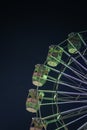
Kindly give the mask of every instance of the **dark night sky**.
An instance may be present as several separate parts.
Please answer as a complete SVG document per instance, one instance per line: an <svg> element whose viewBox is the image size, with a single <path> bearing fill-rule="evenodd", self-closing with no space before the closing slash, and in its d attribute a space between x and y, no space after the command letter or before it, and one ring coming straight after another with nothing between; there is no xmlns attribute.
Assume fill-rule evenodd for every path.
<svg viewBox="0 0 87 130"><path fill-rule="evenodd" d="M27 95L29 89L33 87L32 82L32 74L34 69L34 65L38 63L43 63L46 58L47 53L49 45L53 43L58 43L64 40L67 36L67 34L73 31L77 31L78 32L83 30L87 30L87 10L85 4L78 2L77 3L73 1L64 3L63 1L62 1L58 3L52 3L51 1L43 2L36 2L32 1L32 3L27 3L23 1L19 2L11 3L4 3L0 4L0 59L0 112L0 130L29 130L29 125L31 120L32 114L27 112L25 109L25 103Z"/></svg>

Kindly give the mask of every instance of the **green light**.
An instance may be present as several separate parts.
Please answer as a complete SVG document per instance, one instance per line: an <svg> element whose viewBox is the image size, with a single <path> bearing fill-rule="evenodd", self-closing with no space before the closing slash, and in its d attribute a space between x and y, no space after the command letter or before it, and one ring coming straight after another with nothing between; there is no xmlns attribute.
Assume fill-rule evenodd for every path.
<svg viewBox="0 0 87 130"><path fill-rule="evenodd" d="M63 51L56 46L55 45L51 45L49 48L47 59L47 64L50 66L55 67L60 63L55 59L61 60L62 54Z"/></svg>

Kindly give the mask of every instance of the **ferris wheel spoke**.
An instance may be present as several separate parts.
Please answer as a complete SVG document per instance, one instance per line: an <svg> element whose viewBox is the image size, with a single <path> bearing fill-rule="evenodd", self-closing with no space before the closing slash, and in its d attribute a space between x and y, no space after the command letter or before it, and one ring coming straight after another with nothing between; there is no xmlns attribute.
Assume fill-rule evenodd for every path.
<svg viewBox="0 0 87 130"><path fill-rule="evenodd" d="M55 117L56 118L60 116L60 114L58 113L50 115L49 116L43 117L40 119L45 120L50 119Z"/></svg>
<svg viewBox="0 0 87 130"><path fill-rule="evenodd" d="M77 34L80 38L85 47L87 47L87 44L86 43L81 36L80 33L77 33Z"/></svg>
<svg viewBox="0 0 87 130"><path fill-rule="evenodd" d="M72 109L70 109L66 111L62 111L61 114L62 116L66 114L68 114L72 112L78 112L80 110L85 110L86 109L87 111L87 105L79 107Z"/></svg>
<svg viewBox="0 0 87 130"><path fill-rule="evenodd" d="M68 126L73 123L77 121L82 119L83 118L87 116L87 114L85 115L84 115L68 123L67 123L64 125L54 130L59 130L63 128L64 126Z"/></svg>
<svg viewBox="0 0 87 130"><path fill-rule="evenodd" d="M75 95L79 94L79 93L74 94L74 92L69 92L69 93L68 92L64 92L64 91L38 90L39 92L45 92L45 93L60 93L61 94L63 93L63 94L67 94L67 93L69 94L70 93L74 94ZM87 93L85 93L87 97ZM84 93L82 95L84 96ZM81 93L80 93L81 94Z"/></svg>
<svg viewBox="0 0 87 130"><path fill-rule="evenodd" d="M79 93L73 92L61 91L57 91L58 94L63 94L76 95L87 96L87 93Z"/></svg>
<svg viewBox="0 0 87 130"><path fill-rule="evenodd" d="M87 82L85 81L83 81L77 78L70 75L63 72L60 73L63 74L65 77L70 78L81 83L86 84L87 84Z"/></svg>
<svg viewBox="0 0 87 130"><path fill-rule="evenodd" d="M83 30L85 31L76 32L80 34L87 33L87 30Z"/></svg>
<svg viewBox="0 0 87 130"><path fill-rule="evenodd" d="M58 105L62 104L66 104L77 103L87 103L87 100L83 100L81 101L66 101L64 102L60 101L62 102L57 102L45 103L40 104L40 106L44 106L53 105L57 105L58 103Z"/></svg>
<svg viewBox="0 0 87 130"><path fill-rule="evenodd" d="M71 57L72 60L77 63L80 67L86 71L87 71L87 68L85 67L73 57Z"/></svg>
<svg viewBox="0 0 87 130"><path fill-rule="evenodd" d="M87 113L87 110L86 111L82 111L86 109L87 109L87 107L87 106L82 106L84 107L80 107L75 109L68 110L68 112L66 111L58 113L51 115L41 118L43 120L45 120L50 119L55 117L56 118L59 120L61 119L61 115L63 119L66 119L72 117L72 116L76 116ZM80 109L80 113L79 111ZM70 116L69 114L70 112ZM67 113L67 117L66 115ZM74 112L74 115L73 114ZM64 116L64 114L65 114L65 115Z"/></svg>
<svg viewBox="0 0 87 130"><path fill-rule="evenodd" d="M72 96L64 96L62 97L58 97L58 101L73 101L77 100L75 101L80 100L85 100L85 97L81 97L81 95L78 99L78 96L70 97Z"/></svg>
<svg viewBox="0 0 87 130"><path fill-rule="evenodd" d="M78 72L78 70L75 70L75 68L71 67L63 62L63 61L61 62L64 66L66 66L68 69L70 69L73 73L76 74L76 76L77 76L83 80L85 79L87 79L87 77L84 76L84 75L81 74L80 72ZM82 78L82 77L84 77ZM83 79L83 78L85 78Z"/></svg>
<svg viewBox="0 0 87 130"><path fill-rule="evenodd" d="M78 53L84 61L86 64L87 66L87 61L85 57L78 51L77 50Z"/></svg>
<svg viewBox="0 0 87 130"><path fill-rule="evenodd" d="M76 63L82 68L86 71L87 71L87 68L82 65L82 64L77 61L77 59L78 57L75 58L72 56L66 51L61 47L59 45L58 48L60 48L71 60L72 58L72 61Z"/></svg>
<svg viewBox="0 0 87 130"><path fill-rule="evenodd" d="M76 112L78 111L74 112L72 112L66 115L62 116L62 119L65 120L69 119L73 117L80 116L80 115L87 114L87 110L82 111L80 110L81 111Z"/></svg>
<svg viewBox="0 0 87 130"><path fill-rule="evenodd" d="M87 91L87 89L83 88L83 86L79 87L81 86L76 86L69 83L62 81L57 82L61 85L63 85L67 87L69 87L78 91L83 92Z"/></svg>
<svg viewBox="0 0 87 130"><path fill-rule="evenodd" d="M39 105L42 106L53 105L57 105L58 103L58 105L62 104L66 104L77 103L87 103L87 100L86 99L82 100L83 99L75 100L68 100L70 99L63 101L61 100L65 100L61 98L59 98L61 99L57 101L59 102L55 101L57 102L53 102L43 103ZM67 92L64 92L64 94L67 94ZM68 93L72 95L74 94L72 93ZM76 92L74 95L78 95ZM79 96L81 95L83 94L79 94ZM61 93L63 94L62 91ZM86 96L87 96L87 95L86 94ZM86 98L86 97L85 96L85 98ZM49 98L48 97L48 99L49 99ZM51 100L52 102L52 99Z"/></svg>
<svg viewBox="0 0 87 130"><path fill-rule="evenodd" d="M47 121L47 125L57 122L57 119L55 119L51 120L53 119Z"/></svg>
<svg viewBox="0 0 87 130"><path fill-rule="evenodd" d="M73 62L73 65L71 62L70 66L72 67L74 64L74 69L78 71L77 72L83 75L84 77L85 75L84 69L83 71L82 68L75 62Z"/></svg>
<svg viewBox="0 0 87 130"><path fill-rule="evenodd" d="M57 72L62 74L64 76L69 79L72 79L81 83L86 84L87 84L87 82L79 79L70 75L63 72L61 72L57 70ZM56 71L56 70L55 69L55 71Z"/></svg>
<svg viewBox="0 0 87 130"><path fill-rule="evenodd" d="M56 102L56 104L60 105L61 104L65 104L78 103L87 103L87 100L76 101L72 100L74 101L69 101L61 102L63 101L59 102Z"/></svg>
<svg viewBox="0 0 87 130"><path fill-rule="evenodd" d="M76 130L81 130L87 128L87 122L85 123L80 127Z"/></svg>
<svg viewBox="0 0 87 130"><path fill-rule="evenodd" d="M67 64L63 61L62 60L60 61L60 60L56 59L53 57L56 60L61 63L63 65L72 71L74 74L76 74L76 76L77 76L83 80L85 79L87 79L87 77L86 77L79 72L78 72L78 70L75 70L75 68L69 66L70 63L71 63L71 60ZM84 77L82 78L82 77ZM83 78L85 78L83 79Z"/></svg>
<svg viewBox="0 0 87 130"><path fill-rule="evenodd" d="M60 74L60 73L66 77L69 78L74 79L76 81L80 82L84 84L87 84L87 82L85 81L83 81L77 78L65 73L55 69L51 67L49 67L45 65L48 69L49 68L54 71Z"/></svg>
<svg viewBox="0 0 87 130"><path fill-rule="evenodd" d="M53 98L47 97L45 97L44 95L43 100L54 101L55 101L58 96L58 101L71 101L80 100L78 101L82 100L81 101L83 100L81 99L86 100L86 95L79 93L75 93L73 97L73 93L67 92L57 91L53 91L51 92L47 90L42 90L44 91L38 91L40 92L44 92L45 94L45 92L49 94L50 93L54 93L54 97ZM44 104L41 105L47 105L48 103ZM61 96L62 94L62 98Z"/></svg>
<svg viewBox="0 0 87 130"><path fill-rule="evenodd" d="M43 97L43 100L53 101L53 98L45 97Z"/></svg>

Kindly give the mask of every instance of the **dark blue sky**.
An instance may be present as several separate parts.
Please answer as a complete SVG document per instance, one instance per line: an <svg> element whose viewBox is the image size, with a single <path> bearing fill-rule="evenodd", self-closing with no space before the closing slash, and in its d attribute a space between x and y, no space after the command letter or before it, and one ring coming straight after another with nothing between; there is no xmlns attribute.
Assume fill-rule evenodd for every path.
<svg viewBox="0 0 87 130"><path fill-rule="evenodd" d="M25 103L27 95L29 89L33 87L32 82L32 74L34 69L34 65L38 63L42 63L45 61L49 45L53 43L58 43L64 40L67 36L67 34L73 31L77 31L78 32L87 29L87 10L85 4L81 3L71 2L62 3L64 2L62 1L58 3L46 2L36 2L32 1L32 3L27 3L23 1L24 2L6 3L2 3L0 9L0 90L0 130L28 130L29 125L31 120L32 114L27 112L25 109Z"/></svg>

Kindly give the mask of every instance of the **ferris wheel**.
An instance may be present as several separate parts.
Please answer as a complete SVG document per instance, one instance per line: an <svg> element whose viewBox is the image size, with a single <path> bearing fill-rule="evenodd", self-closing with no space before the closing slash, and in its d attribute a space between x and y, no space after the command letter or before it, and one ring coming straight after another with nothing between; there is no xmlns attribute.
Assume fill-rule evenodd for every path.
<svg viewBox="0 0 87 130"><path fill-rule="evenodd" d="M46 59L44 63L35 65L35 68L32 77L32 82L34 86L34 88L30 89L27 97L26 104L26 110L33 113L33 116L30 128L30 130L87 130L87 43L86 45L87 39L87 31L81 31L83 32L78 32L74 33L74 32L70 33L64 41L56 45L50 45Z"/></svg>

